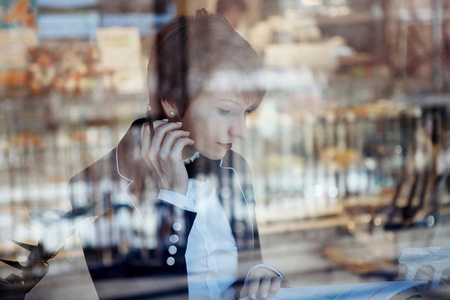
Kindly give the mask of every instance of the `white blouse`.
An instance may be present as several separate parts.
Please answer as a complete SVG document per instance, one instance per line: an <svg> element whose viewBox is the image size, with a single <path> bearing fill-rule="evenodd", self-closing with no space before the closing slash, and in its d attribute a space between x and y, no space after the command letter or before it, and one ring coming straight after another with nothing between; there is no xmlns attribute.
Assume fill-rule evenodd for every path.
<svg viewBox="0 0 450 300"><path fill-rule="evenodd" d="M234 290L230 287L237 279L238 258L236 245L228 219L217 195L215 186L210 182L209 178L201 179L190 179L188 181L188 190L186 196L167 190L161 190L158 198L171 204L196 213L197 215L188 238L185 257L186 261L190 299L234 299ZM185 162L192 161L198 157L198 152L193 157Z"/></svg>

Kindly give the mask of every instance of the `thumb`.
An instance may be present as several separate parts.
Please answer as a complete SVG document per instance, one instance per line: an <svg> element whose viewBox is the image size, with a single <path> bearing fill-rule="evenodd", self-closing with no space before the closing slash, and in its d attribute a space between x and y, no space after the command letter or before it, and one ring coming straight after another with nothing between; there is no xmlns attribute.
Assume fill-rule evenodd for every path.
<svg viewBox="0 0 450 300"><path fill-rule="evenodd" d="M243 298L247 296L248 294L248 285L247 283L242 287L239 298Z"/></svg>

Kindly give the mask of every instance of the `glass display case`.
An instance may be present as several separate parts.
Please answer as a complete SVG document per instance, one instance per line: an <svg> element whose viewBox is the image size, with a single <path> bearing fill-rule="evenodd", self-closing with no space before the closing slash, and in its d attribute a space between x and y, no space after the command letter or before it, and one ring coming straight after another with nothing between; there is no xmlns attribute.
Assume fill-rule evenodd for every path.
<svg viewBox="0 0 450 300"><path fill-rule="evenodd" d="M398 259L403 250L412 247L448 247L450 236L447 224L450 216L448 175L450 130L449 71L449 4L438 0L405 2L394 0L364 1L340 0L262 0L247 4L253 9L242 16L238 30L264 60L267 92L261 106L247 118L248 138L236 144L233 149L244 156L251 167L256 204L256 213L265 261L276 266L297 285L337 284L389 280L397 280L399 273ZM178 13L198 7L203 1L154 1L153 6L145 5L146 1L24 1L36 12L37 21L26 27L1 19L0 32L20 52L15 61L0 59L0 259L23 262L29 258L29 251L13 241L35 245L47 233L52 223L71 210L67 187L70 178L102 157L116 146L134 120L145 116L148 99L145 76L148 52L156 31ZM96 297L77 236L62 234L66 244L50 262L50 271L29 293L29 299L58 299L81 287L89 299ZM7 264L0 264L0 278L21 273ZM40 30L21 43L13 36L16 31L26 35L35 27ZM2 1L0 5L4 12L10 11L13 1ZM2 41L0 52L13 56ZM443 276L440 287L448 285Z"/></svg>

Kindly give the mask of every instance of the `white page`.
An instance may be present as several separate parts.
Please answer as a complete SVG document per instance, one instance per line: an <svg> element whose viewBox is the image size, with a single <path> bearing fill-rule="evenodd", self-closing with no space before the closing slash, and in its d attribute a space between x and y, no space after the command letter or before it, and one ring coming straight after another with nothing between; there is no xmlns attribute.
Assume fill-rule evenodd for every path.
<svg viewBox="0 0 450 300"><path fill-rule="evenodd" d="M287 300L294 299L298 300L305 299L316 300L320 299L335 300L384 300L389 299L395 295L412 287L425 284L428 282L426 281L394 281L390 282L375 282L371 283L349 284L339 285L317 286L302 287L286 288L280 289L278 293L269 297L269 299L275 300L280 299ZM241 299L242 300L248 300L248 297Z"/></svg>

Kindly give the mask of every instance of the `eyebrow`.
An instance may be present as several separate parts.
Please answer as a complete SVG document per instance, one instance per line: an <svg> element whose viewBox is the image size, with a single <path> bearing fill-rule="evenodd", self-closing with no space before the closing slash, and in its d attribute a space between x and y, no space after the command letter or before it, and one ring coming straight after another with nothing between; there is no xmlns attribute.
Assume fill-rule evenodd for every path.
<svg viewBox="0 0 450 300"><path fill-rule="evenodd" d="M242 106L242 103L236 100L235 100L228 98L220 98L220 100L225 101L231 102L235 104L240 106L241 104ZM254 105L250 105L248 108L248 110L253 110Z"/></svg>
<svg viewBox="0 0 450 300"><path fill-rule="evenodd" d="M220 98L219 100L232 102L238 105L242 104L236 100L235 100L228 98Z"/></svg>

